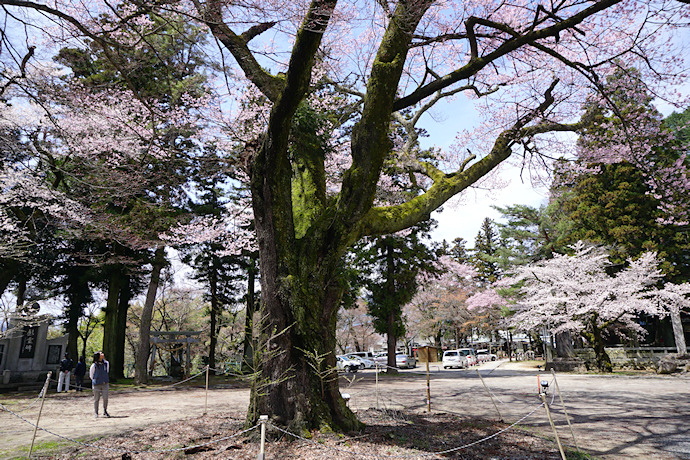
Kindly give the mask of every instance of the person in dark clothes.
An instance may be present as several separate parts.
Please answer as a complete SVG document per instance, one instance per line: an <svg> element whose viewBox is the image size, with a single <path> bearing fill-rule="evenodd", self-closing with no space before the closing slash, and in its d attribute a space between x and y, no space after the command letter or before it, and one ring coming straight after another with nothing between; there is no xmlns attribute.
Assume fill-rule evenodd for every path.
<svg viewBox="0 0 690 460"><path fill-rule="evenodd" d="M57 392L62 392L64 384L64 391L69 391L70 383L70 376L73 366L74 368L73 361L69 357L68 353L64 353L64 359L60 363L60 368L58 381L57 388Z"/></svg>
<svg viewBox="0 0 690 460"><path fill-rule="evenodd" d="M107 411L108 401L109 379L108 373L109 371L109 362L105 358L103 352L96 352L93 357L93 363L90 368L90 376L92 383L92 387L94 398L94 417L98 419L99 405L99 401L102 395L103 399L103 407L105 417L111 417Z"/></svg>
<svg viewBox="0 0 690 460"><path fill-rule="evenodd" d="M76 391L83 391L83 386L84 378L86 371L85 357L81 356L74 370L74 372L76 383Z"/></svg>

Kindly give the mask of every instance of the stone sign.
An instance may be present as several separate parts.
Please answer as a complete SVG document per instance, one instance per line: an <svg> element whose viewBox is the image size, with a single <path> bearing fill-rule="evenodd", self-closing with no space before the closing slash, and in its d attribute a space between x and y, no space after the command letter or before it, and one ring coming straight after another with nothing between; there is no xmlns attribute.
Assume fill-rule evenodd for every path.
<svg viewBox="0 0 690 460"><path fill-rule="evenodd" d="M56 372L61 358L67 347L67 335L52 339L47 339L48 327L50 323L50 318L35 317L28 326L26 318L20 318L11 323L8 328L0 338L0 372L2 376L0 383L0 389L3 387L11 389L19 384L30 384L41 381L49 371Z"/></svg>

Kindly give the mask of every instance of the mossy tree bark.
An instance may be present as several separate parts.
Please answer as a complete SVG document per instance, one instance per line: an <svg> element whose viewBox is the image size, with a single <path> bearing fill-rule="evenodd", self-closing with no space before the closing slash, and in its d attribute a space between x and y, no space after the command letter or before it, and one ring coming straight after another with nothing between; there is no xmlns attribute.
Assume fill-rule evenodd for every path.
<svg viewBox="0 0 690 460"><path fill-rule="evenodd" d="M581 335L590 342L595 354L596 365L600 372L612 372L612 363L605 349L605 342L601 332L612 323L608 322L604 325L598 324L597 317L595 314L590 320L587 330L581 331Z"/></svg>
<svg viewBox="0 0 690 460"><path fill-rule="evenodd" d="M260 373L252 391L248 422L253 425L261 414L268 414L273 422L297 430L327 427L342 430L357 428L360 424L341 398L335 372L326 377L309 364L309 356L325 356L325 365L335 369L335 332L336 316L343 290L340 265L347 248L365 236L383 235L408 228L424 220L450 198L473 184L510 156L513 147L523 139L545 132L574 130L573 126L531 122L539 118L554 101L551 94L556 81L545 94L544 102L499 135L490 153L467 168L473 156L453 174L445 174L429 164L421 165L433 184L426 192L401 205L373 207L374 197L384 162L393 149L389 134L393 112L410 107L429 95L471 75L491 63L491 59L473 59L450 78L430 84L401 99L395 98L413 35L419 22L431 5L432 1L401 1L396 4L372 66L359 118L351 133L351 166L343 176L340 191L335 197L326 197L323 152L290 143L296 113L306 98L315 57L336 2L332 0L313 0L296 35L287 72L278 76L270 75L253 57L247 43L254 35L253 29L237 36L223 21L221 0L208 0L200 10L204 21L214 35L233 56L245 74L273 105L264 134L258 140L247 144L244 155L247 160L260 259L262 326L258 346L265 357L253 367ZM496 51L493 59L521 46L519 40ZM270 28L272 24L264 24L260 30Z"/></svg>

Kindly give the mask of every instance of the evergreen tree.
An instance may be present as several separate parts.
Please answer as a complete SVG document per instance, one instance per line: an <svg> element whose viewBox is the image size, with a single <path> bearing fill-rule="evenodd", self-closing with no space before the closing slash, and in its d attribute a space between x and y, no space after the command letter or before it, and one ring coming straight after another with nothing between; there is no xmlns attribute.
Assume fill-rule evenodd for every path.
<svg viewBox="0 0 690 460"><path fill-rule="evenodd" d="M439 250L431 245L429 233L433 221L427 221L412 229L408 235L388 235L368 240L358 246L358 264L364 276L364 285L368 291L368 310L373 319L373 325L376 331L387 336L388 368L396 368L396 341L405 334L405 328L402 316L402 307L412 299L417 291L419 273L435 273L434 262L439 254Z"/></svg>
<svg viewBox="0 0 690 460"><path fill-rule="evenodd" d="M494 222L488 217L483 220L479 231L475 239L475 246L472 251L471 263L475 268L477 272L476 279L484 285L488 285L498 280L500 274L500 270L498 262L498 249L500 244L497 232L496 232Z"/></svg>
<svg viewBox="0 0 690 460"><path fill-rule="evenodd" d="M497 249L496 253L501 270L507 270L514 265L522 265L539 260L551 258L556 243L557 235L554 228L547 208L543 206L538 208L520 204L511 206L501 207L493 207L500 212L507 223L495 222L498 229L501 243Z"/></svg>

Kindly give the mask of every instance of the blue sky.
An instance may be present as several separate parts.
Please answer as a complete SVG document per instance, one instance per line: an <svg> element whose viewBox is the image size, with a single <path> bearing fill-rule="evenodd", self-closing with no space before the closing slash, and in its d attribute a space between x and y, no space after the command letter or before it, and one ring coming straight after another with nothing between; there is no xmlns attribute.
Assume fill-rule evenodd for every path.
<svg viewBox="0 0 690 460"><path fill-rule="evenodd" d="M432 217L438 221L439 225L432 235L434 239L440 241L444 239L450 241L460 236L467 241L467 248L473 247L475 237L484 218L489 217L497 221L502 215L490 206L504 206L522 204L537 207L541 204L545 204L548 196L548 190L531 185L528 174L521 175L518 167L503 166L501 178L508 182L507 187L489 191L474 189L466 191L461 205L445 204L443 211L433 213ZM478 117L472 106L472 102L461 96L451 102L442 102L433 110L434 118L429 114L425 114L420 120L420 126L428 131L429 137L419 140L424 148L433 146L447 148L453 143L456 135L460 130L469 128Z"/></svg>

